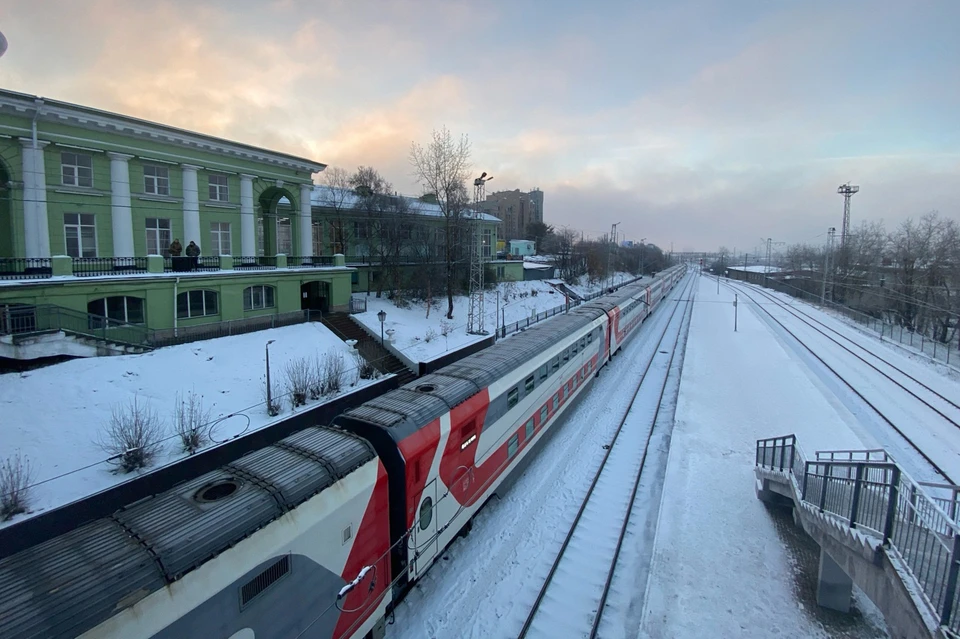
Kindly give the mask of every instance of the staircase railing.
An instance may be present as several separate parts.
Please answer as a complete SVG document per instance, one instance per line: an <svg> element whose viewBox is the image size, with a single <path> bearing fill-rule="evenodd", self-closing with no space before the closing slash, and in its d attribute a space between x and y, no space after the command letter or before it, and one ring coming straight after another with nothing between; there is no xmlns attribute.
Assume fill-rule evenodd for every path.
<svg viewBox="0 0 960 639"><path fill-rule="evenodd" d="M765 470L790 474L800 501L839 518L852 528L867 529L881 538L884 546L901 560L942 625L955 633L960 632L960 615L953 615L960 604L960 590L957 586L960 573L960 526L926 491L923 484L916 482L883 451L820 451L815 461L807 461L799 451L795 436L789 436L757 440L756 465Z"/></svg>
<svg viewBox="0 0 960 639"><path fill-rule="evenodd" d="M15 335L59 331L90 337L112 343L144 347L149 347L153 331L141 325L124 322L98 315L81 312L54 305L10 305L0 308L0 334Z"/></svg>

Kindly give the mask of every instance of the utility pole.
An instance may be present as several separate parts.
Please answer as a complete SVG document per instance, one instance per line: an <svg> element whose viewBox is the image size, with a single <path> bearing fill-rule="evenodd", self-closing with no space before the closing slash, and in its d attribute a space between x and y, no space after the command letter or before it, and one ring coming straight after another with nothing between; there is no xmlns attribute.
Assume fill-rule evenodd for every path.
<svg viewBox="0 0 960 639"><path fill-rule="evenodd" d="M612 266L613 260L613 250L616 245L616 238L617 226L621 223L619 222L611 225L610 243L608 243L608 257L607 274L612 286L613 278Z"/></svg>
<svg viewBox="0 0 960 639"><path fill-rule="evenodd" d="M480 176L474 180L474 215L477 217L473 220L471 236L471 253L469 291L470 296L467 329L468 334L485 335L484 324L484 283L483 238L481 228L482 215L480 211L480 206L485 196L485 183L493 178L484 171Z"/></svg>
<svg viewBox="0 0 960 639"><path fill-rule="evenodd" d="M828 242L824 260L824 268L821 295L821 307L824 305L828 278L828 274L830 271L834 237L836 229L833 227L828 228Z"/></svg>

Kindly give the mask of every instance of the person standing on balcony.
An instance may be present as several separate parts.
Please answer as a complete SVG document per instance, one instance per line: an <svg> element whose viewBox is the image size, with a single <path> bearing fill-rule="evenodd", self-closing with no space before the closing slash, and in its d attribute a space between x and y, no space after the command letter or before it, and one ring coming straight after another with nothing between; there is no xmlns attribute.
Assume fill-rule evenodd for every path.
<svg viewBox="0 0 960 639"><path fill-rule="evenodd" d="M169 252L172 257L179 257L182 252L182 246L177 237L169 246Z"/></svg>
<svg viewBox="0 0 960 639"><path fill-rule="evenodd" d="M200 246L196 245L194 241L190 241L186 249L186 255L189 257L196 258L200 256Z"/></svg>

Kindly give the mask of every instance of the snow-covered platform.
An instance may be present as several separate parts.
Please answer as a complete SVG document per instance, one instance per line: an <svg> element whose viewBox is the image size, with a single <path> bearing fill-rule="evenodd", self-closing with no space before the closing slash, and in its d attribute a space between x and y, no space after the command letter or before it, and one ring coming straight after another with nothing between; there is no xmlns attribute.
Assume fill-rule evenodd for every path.
<svg viewBox="0 0 960 639"><path fill-rule="evenodd" d="M700 283L686 351L656 541L639 636L676 639L703 637L706 628L715 637L767 637L773 632L772 618L781 637L821 637L831 635L797 599L791 574L792 559L766 507L755 497L753 474L756 440L794 432L808 450L868 448L847 425L856 419L825 390L822 381L811 373L741 301L734 332L734 294L705 276Z"/></svg>

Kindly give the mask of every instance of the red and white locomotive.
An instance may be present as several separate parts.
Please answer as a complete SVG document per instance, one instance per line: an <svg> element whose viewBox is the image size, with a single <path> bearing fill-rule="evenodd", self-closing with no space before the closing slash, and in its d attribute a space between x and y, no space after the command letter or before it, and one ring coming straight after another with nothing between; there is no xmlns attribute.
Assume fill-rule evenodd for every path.
<svg viewBox="0 0 960 639"><path fill-rule="evenodd" d="M416 581L502 484L521 470L545 434L684 274L684 267L673 267L649 283L638 281L341 414L332 427L309 428L166 492L127 507L110 516L0 560L0 637L25 637L261 639L380 637L387 609Z"/></svg>

